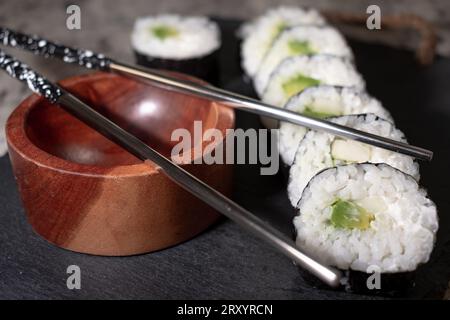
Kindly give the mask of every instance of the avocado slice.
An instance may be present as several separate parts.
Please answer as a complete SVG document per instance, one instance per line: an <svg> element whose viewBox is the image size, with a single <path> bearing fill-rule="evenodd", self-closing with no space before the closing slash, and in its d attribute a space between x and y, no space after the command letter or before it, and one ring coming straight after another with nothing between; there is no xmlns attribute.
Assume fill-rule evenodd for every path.
<svg viewBox="0 0 450 320"><path fill-rule="evenodd" d="M312 86L316 86L320 84L320 81L316 79L300 74L299 74L295 76L286 81L282 84L282 88L285 94L289 97L297 93L302 91L307 88Z"/></svg>
<svg viewBox="0 0 450 320"><path fill-rule="evenodd" d="M282 21L280 22L275 26L274 30L274 34L273 38L277 37L280 33L284 31L288 26L286 23L287 22Z"/></svg>
<svg viewBox="0 0 450 320"><path fill-rule="evenodd" d="M338 116L341 114L337 114L326 112L320 111L311 106L306 106L303 112L301 113L304 115L315 118L322 119L328 118L329 117Z"/></svg>
<svg viewBox="0 0 450 320"><path fill-rule="evenodd" d="M178 36L179 32L176 28L170 26L164 25L160 25L158 26L154 26L151 30L151 31L155 37L159 38L160 40L164 40L167 38Z"/></svg>
<svg viewBox="0 0 450 320"><path fill-rule="evenodd" d="M307 55L317 53L310 46L309 42L305 41L296 40L292 40L288 42L288 44L289 50L292 55Z"/></svg>
<svg viewBox="0 0 450 320"><path fill-rule="evenodd" d="M333 226L337 228L350 229L357 229L364 230L370 227L370 223L374 220L374 216L366 211L364 208L351 201L347 200L337 199L331 206L331 217L330 221Z"/></svg>

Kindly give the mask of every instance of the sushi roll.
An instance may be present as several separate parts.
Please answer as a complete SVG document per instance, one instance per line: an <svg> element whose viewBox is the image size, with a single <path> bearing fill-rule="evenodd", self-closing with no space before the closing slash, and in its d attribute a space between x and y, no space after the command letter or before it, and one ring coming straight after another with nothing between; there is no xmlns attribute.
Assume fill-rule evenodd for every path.
<svg viewBox="0 0 450 320"><path fill-rule="evenodd" d="M209 82L216 83L218 79L218 50L221 45L221 41L220 30L217 24L205 17L183 17L175 15L161 15L145 17L137 19L134 25L134 29L131 36L131 42L137 59L137 63L147 67L178 71L196 76Z"/></svg>
<svg viewBox="0 0 450 320"><path fill-rule="evenodd" d="M364 89L365 85L364 81L351 62L347 59L329 55L318 55L306 56L305 55L286 58L275 68L270 77L267 85L260 99L264 102L274 106L281 107L285 105L289 98L304 90L309 87L321 85L346 86L352 86L358 89ZM274 128L278 127L278 122L272 119L262 117L261 119L264 125L269 128Z"/></svg>
<svg viewBox="0 0 450 320"><path fill-rule="evenodd" d="M316 26L297 26L291 28L285 29L276 39L262 61L258 70L254 77L254 87L259 96L262 94L266 86L270 76L274 69L279 65L281 61L288 57L300 55L327 54L352 59L353 55L344 38L337 30L331 27L327 26L320 27Z"/></svg>
<svg viewBox="0 0 450 320"><path fill-rule="evenodd" d="M298 113L320 119L353 114L372 113L386 120L393 122L391 115L381 104L378 100L372 97L363 91L350 87L341 87L323 85L315 87L311 87L290 98L284 107L286 109ZM281 158L284 164L288 166L292 165L297 148L307 131L307 128L296 125L286 122L280 122L279 139L279 150Z"/></svg>
<svg viewBox="0 0 450 320"><path fill-rule="evenodd" d="M267 103L277 106L282 107L290 97L300 92L309 87L316 86L323 84L338 86L353 86L359 89L364 89L365 85L364 81L349 60L338 57L327 55L314 55L310 56L297 56L284 59L271 74L268 84L262 95L262 100Z"/></svg>
<svg viewBox="0 0 450 320"><path fill-rule="evenodd" d="M288 195L292 205L296 206L304 189L312 177L322 170L331 167L353 163L386 163L414 177L414 179L419 180L419 167L412 157L372 146L355 141L343 139L324 132L308 131L300 143L296 152L294 160L289 172ZM391 123L372 114L366 114L364 115L353 115L330 118L332 122L352 128L398 141L407 142L403 133L399 130Z"/></svg>
<svg viewBox="0 0 450 320"><path fill-rule="evenodd" d="M262 16L249 23L245 24L241 29L241 36L243 40L241 48L242 66L245 72L248 76L253 77L257 70L267 51L270 47L274 39L287 27L298 25L321 25L325 24L325 20L315 9L305 9L297 7L290 7L282 6L268 11Z"/></svg>
<svg viewBox="0 0 450 320"><path fill-rule="evenodd" d="M347 285L355 285L355 280L359 281L359 288L364 287L366 292L382 293L396 288L389 285L388 281L399 277L404 279L421 265L427 262L433 249L438 228L438 219L436 206L427 196L426 191L420 187L414 178L386 164L351 164L325 169L314 176L304 190L297 206L298 213L293 222L296 232L296 244L303 250L323 263L346 271L349 276ZM376 271L380 276L381 287L369 287L370 277Z"/></svg>

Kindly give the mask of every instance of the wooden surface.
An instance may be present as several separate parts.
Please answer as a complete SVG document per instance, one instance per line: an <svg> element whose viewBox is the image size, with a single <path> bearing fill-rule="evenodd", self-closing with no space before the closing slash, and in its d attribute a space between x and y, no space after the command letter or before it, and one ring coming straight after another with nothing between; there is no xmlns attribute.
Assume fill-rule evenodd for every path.
<svg viewBox="0 0 450 320"><path fill-rule="evenodd" d="M330 299L375 298L336 291L312 288L309 276L301 272L287 259L248 234L230 221L224 219L194 239L177 246L151 254L122 258L93 257L61 250L49 244L33 233L25 218L7 157L0 159L0 275L0 298L107 298L168 299L172 298L209 299ZM386 47L352 43L359 68L367 82L369 92L381 100L392 113L399 128L403 130L411 143L430 148L436 153L432 163L421 163L422 184L429 190L430 196L437 204L440 218L440 229L437 236L437 245L430 262L418 270L416 285L406 298L442 298L450 278L450 214L450 204L448 197L450 190L450 136L448 128L450 121L450 92L448 88L449 60L440 58L430 67L420 69L411 53L391 49ZM259 176L259 166L237 165L234 174L235 200L288 235L292 235L292 218L294 214L290 208L281 176ZM244 94L253 93L240 76L237 45L233 36L237 22L223 22L225 47L221 53L221 82L223 87ZM80 266L82 274L81 290L68 290L66 286L66 267L72 264ZM237 112L237 128L259 127L258 117Z"/></svg>
<svg viewBox="0 0 450 320"><path fill-rule="evenodd" d="M144 253L168 247L191 238L215 222L219 214L167 178L158 167L151 163L144 163L57 106L52 105L42 98L31 96L14 111L7 123L7 136L11 159L28 220L36 232L52 243L67 249L85 253L118 256ZM62 86L115 122L169 158L171 149L176 142L171 141L172 130L184 128L194 136L194 121L202 121L204 131L211 128L219 130L224 140L213 143L221 149L228 129L235 127L233 110L210 101L144 84L111 74L96 73L91 75L74 77L62 82ZM186 169L213 187L227 195L231 193L232 165L183 165ZM192 163L198 155L193 148L184 151ZM206 144L196 146L202 153Z"/></svg>

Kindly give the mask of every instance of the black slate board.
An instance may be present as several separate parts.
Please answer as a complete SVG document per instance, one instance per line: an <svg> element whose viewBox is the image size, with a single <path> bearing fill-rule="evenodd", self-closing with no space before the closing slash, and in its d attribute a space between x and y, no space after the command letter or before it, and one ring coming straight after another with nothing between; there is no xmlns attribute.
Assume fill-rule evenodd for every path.
<svg viewBox="0 0 450 320"><path fill-rule="evenodd" d="M297 299L372 299L377 297L356 295L340 291L313 288L302 273L287 259L242 230L232 222L224 219L196 238L172 248L151 254L119 258L90 256L66 251L55 247L36 235L26 221L8 158L3 156L0 160L0 298L54 299L59 298L84 299L102 298L145 299ZM449 195L450 131L446 128L450 122L450 91L447 87L450 70L450 60L439 57L431 67L419 67L410 53L382 46L350 42L355 53L357 65L366 80L369 92L381 100L391 111L399 128L405 132L411 143L433 149L436 158L430 163L421 163L422 184L428 189L440 212L440 227L436 248L430 262L418 270L417 285L404 297L409 298L440 298L450 279L450 236ZM294 214L286 198L282 176L259 176L259 166L236 165L234 200L288 234L292 234L291 220ZM248 95L254 95L251 87L242 77L239 62L238 42L234 35L239 22L220 20L224 45L221 52L221 87ZM82 275L81 290L68 290L66 286L66 268L73 264L80 266ZM257 116L237 111L237 126L243 128L260 128Z"/></svg>

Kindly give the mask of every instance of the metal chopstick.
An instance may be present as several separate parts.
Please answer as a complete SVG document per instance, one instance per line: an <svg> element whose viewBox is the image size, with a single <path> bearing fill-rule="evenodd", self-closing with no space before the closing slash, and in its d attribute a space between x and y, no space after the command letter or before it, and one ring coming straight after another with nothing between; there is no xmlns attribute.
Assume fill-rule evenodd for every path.
<svg viewBox="0 0 450 320"><path fill-rule="evenodd" d="M321 130L342 137L411 156L424 160L432 160L433 152L429 150L351 128L333 123L325 120L316 119L272 106L253 99L211 86L201 86L188 81L182 81L148 68L138 67L115 61L101 54L97 54L91 51L72 48L35 36L31 36L5 28L0 28L0 43L14 47L18 47L46 57L53 57L61 59L68 63L74 63L87 68L119 73L124 75L156 82L180 90L211 99L216 99L225 103L234 108L241 109L249 112L306 127L315 130Z"/></svg>

